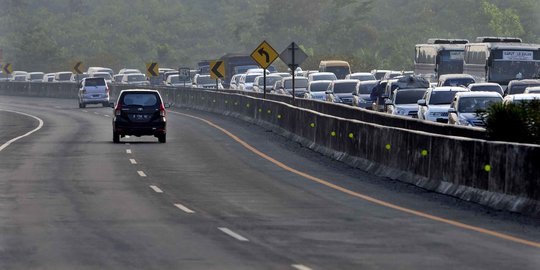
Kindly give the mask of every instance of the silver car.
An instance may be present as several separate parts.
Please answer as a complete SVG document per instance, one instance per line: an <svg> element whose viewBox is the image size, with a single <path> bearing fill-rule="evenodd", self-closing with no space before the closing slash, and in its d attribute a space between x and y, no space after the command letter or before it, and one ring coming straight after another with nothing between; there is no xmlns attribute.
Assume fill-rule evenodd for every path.
<svg viewBox="0 0 540 270"><path fill-rule="evenodd" d="M89 104L102 104L103 107L109 107L109 89L104 78L85 78L80 82L79 87L78 96L79 108L85 108Z"/></svg>

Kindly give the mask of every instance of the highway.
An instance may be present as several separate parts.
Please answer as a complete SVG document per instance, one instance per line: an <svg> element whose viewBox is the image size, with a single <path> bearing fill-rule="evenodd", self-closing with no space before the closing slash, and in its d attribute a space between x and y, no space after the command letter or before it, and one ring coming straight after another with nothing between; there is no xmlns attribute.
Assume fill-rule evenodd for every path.
<svg viewBox="0 0 540 270"><path fill-rule="evenodd" d="M120 144L113 144L111 126L112 109L98 106L78 109L76 100L0 96L0 269L361 269L540 269L540 220L484 207L356 170L305 148L261 127L221 115L179 108L168 111L168 143L160 144L152 137L124 138Z"/></svg>

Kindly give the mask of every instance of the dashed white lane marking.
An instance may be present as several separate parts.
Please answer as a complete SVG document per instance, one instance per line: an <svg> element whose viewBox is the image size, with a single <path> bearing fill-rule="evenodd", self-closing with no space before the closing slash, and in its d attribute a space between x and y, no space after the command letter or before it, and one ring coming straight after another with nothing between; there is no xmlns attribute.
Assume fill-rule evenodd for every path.
<svg viewBox="0 0 540 270"><path fill-rule="evenodd" d="M294 265L290 265L294 268L300 270L312 270L312 269L304 265L298 264L292 264Z"/></svg>
<svg viewBox="0 0 540 270"><path fill-rule="evenodd" d="M0 111L4 111L18 114L30 117L35 119L39 122L38 127L28 132L27 133L12 139L0 146L0 151L4 150L6 148L14 142L18 140L26 137L29 136L35 132L39 130L43 127L43 120L35 116L28 114L16 111L6 110L0 109Z"/></svg>
<svg viewBox="0 0 540 270"><path fill-rule="evenodd" d="M250 241L246 238L238 234L227 228L223 227L219 227L217 228L226 234L234 238L239 241L247 242Z"/></svg>
<svg viewBox="0 0 540 270"><path fill-rule="evenodd" d="M195 213L194 211L181 204L178 203L173 205L177 206L176 207L185 212L191 214Z"/></svg>
<svg viewBox="0 0 540 270"><path fill-rule="evenodd" d="M138 173L140 177L147 177L147 175L142 171L137 171L137 173Z"/></svg>
<svg viewBox="0 0 540 270"><path fill-rule="evenodd" d="M150 188L152 189L157 193L163 193L163 191L159 188L157 186L151 185Z"/></svg>
<svg viewBox="0 0 540 270"><path fill-rule="evenodd" d="M129 159L131 164L135 165L136 163L137 165L137 161L134 159Z"/></svg>
<svg viewBox="0 0 540 270"><path fill-rule="evenodd" d="M106 115L103 116L110 118L112 116Z"/></svg>
<svg viewBox="0 0 540 270"><path fill-rule="evenodd" d="M88 111L86 110L82 110L83 112L88 113Z"/></svg>
<svg viewBox="0 0 540 270"><path fill-rule="evenodd" d="M94 112L94 114L98 115L99 113L98 112Z"/></svg>
<svg viewBox="0 0 540 270"><path fill-rule="evenodd" d="M130 149L126 149L126 153L128 154L132 154L132 150Z"/></svg>

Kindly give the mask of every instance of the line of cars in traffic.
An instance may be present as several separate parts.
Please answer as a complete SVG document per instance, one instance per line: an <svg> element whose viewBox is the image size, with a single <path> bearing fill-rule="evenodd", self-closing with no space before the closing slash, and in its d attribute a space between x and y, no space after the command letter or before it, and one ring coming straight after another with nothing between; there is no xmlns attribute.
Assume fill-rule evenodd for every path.
<svg viewBox="0 0 540 270"><path fill-rule="evenodd" d="M336 73L320 68L318 70L296 71L294 81L295 89L293 94L292 88L293 78L290 73L266 73L266 92L275 94L292 96L294 94L297 98L302 98L343 104L370 110L374 110L390 114L436 122L477 127L484 127L485 123L481 114L491 105L498 102L510 103L525 100L540 99L540 80L512 80L506 88L496 83L477 83L472 76L464 74L450 74L442 75L437 83L432 83L410 71L374 70L367 72L352 73L348 71ZM262 68L261 70L249 70L245 73L234 75L230 82L230 89L244 91L263 92L265 85Z"/></svg>

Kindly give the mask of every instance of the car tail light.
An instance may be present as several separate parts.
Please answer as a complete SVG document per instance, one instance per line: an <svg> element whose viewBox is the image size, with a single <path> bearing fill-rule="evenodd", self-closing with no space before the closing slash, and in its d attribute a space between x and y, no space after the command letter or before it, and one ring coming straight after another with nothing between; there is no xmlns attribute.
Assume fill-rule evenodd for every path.
<svg viewBox="0 0 540 270"><path fill-rule="evenodd" d="M118 102L115 108L115 114L116 116L120 116L121 114L121 109L122 107L120 102Z"/></svg>
<svg viewBox="0 0 540 270"><path fill-rule="evenodd" d="M166 115L166 111L164 106L162 102L160 105L160 110L159 108L160 112L160 116L165 117Z"/></svg>

